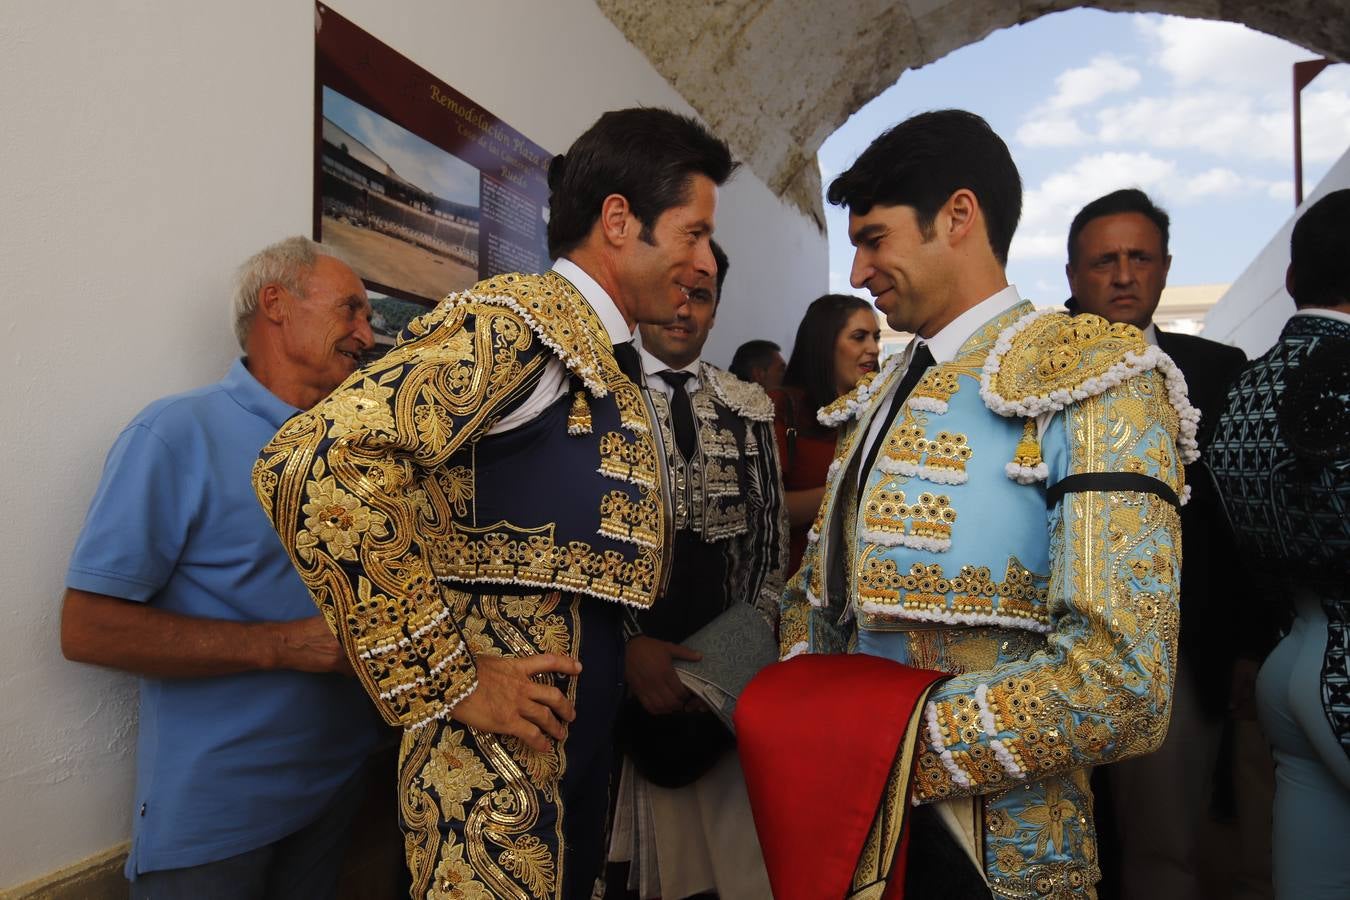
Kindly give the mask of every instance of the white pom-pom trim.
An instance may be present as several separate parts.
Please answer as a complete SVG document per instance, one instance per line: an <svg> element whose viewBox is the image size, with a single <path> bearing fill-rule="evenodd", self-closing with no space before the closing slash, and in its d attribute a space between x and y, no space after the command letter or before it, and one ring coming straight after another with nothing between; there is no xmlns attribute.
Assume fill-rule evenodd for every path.
<svg viewBox="0 0 1350 900"><path fill-rule="evenodd" d="M1048 466L1043 462L1033 467L1029 467L1010 462L1005 467L1005 472L1009 478L1020 484L1030 484L1048 480Z"/></svg>
<svg viewBox="0 0 1350 900"><path fill-rule="evenodd" d="M874 378L864 385L860 385L843 398L844 402L842 407L831 412L826 412L834 403L817 411L817 419L820 424L826 427L834 428L853 418L869 404L879 387L888 386L889 376L897 369L904 354L896 353L889 358Z"/></svg>
<svg viewBox="0 0 1350 900"><path fill-rule="evenodd" d="M886 604L869 601L857 602L858 609L863 612L881 615L896 621L914 621L931 622L955 625L970 625L987 626L994 625L1046 634L1052 630L1049 624L1030 617L1003 615L999 614L906 608L902 608L897 604Z"/></svg>
<svg viewBox="0 0 1350 900"><path fill-rule="evenodd" d="M1008 775L1018 779L1025 777L1025 772L1005 745L998 739L995 718L988 705L987 699L988 685L983 682L976 687L975 698L982 728L996 757Z"/></svg>
<svg viewBox="0 0 1350 900"><path fill-rule="evenodd" d="M954 782L963 787L970 786L970 780L968 776L957 764L951 752L943 743L941 730L938 720L935 702L930 701L926 703L925 716L929 742L931 748L940 758L944 767Z"/></svg>
<svg viewBox="0 0 1350 900"><path fill-rule="evenodd" d="M945 401L936 398L928 397L915 397L911 396L906 403L911 409L915 410L931 412L939 415L946 414L949 410L949 404Z"/></svg>
<svg viewBox="0 0 1350 900"><path fill-rule="evenodd" d="M952 543L950 539L944 538L936 538L899 533L885 532L864 528L861 532L862 539L870 543L887 547L904 546L909 548L934 552L944 552L950 550Z"/></svg>

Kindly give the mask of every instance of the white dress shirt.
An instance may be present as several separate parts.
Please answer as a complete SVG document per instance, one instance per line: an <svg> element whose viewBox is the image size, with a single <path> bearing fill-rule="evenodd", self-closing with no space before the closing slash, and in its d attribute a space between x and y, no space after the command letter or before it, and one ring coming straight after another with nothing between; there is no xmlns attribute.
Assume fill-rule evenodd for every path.
<svg viewBox="0 0 1350 900"><path fill-rule="evenodd" d="M930 339L915 337L906 348L900 368L905 370L920 345L926 343L936 363L951 362L961 347L982 325L1021 302L1021 298L1016 286L1011 284L962 313ZM872 419L864 446L864 454L862 458L866 460L866 452L876 440L880 439L885 416L877 413ZM876 409L881 410L888 409L892 396L899 386L901 379L896 379ZM868 473L860 471L858 475L860 487L865 481Z"/></svg>
<svg viewBox="0 0 1350 900"><path fill-rule="evenodd" d="M1309 308L1298 309L1292 314L1295 316L1311 316L1328 318L1340 321L1346 324L1350 324L1350 314L1342 311L1324 307L1307 307Z"/></svg>
<svg viewBox="0 0 1350 900"><path fill-rule="evenodd" d="M554 265L552 270L572 284L596 313L604 326L612 344L630 342L634 336L623 315L607 292L589 275L573 262L565 258L559 258ZM499 434L515 429L531 421L568 392L569 374L565 364L555 355L548 360L538 384L527 400L488 430L487 434Z"/></svg>
<svg viewBox="0 0 1350 900"><path fill-rule="evenodd" d="M640 356L648 390L660 393L669 400L674 390L664 379L659 377L659 373L670 371L691 373L692 377L686 382L686 389L692 395L700 386L699 370L700 358L681 368L673 368L653 355L644 348L640 348Z"/></svg>

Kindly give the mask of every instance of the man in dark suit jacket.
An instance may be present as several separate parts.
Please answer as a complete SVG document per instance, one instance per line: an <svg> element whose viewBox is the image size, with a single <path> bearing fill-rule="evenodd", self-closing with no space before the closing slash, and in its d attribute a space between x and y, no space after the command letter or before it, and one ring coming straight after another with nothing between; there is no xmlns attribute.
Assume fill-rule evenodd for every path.
<svg viewBox="0 0 1350 900"><path fill-rule="evenodd" d="M1183 540L1181 648L1168 738L1155 754L1105 768L1107 803L1114 807L1114 815L1102 814L1102 897L1188 898L1202 896L1197 856L1200 828L1209 805L1223 719L1229 705L1234 665L1241 643L1231 605L1236 582L1232 539L1208 473L1199 461L1187 467L1186 480L1192 496L1181 512ZM1112 192L1086 205L1074 219L1069 231L1067 274L1072 293L1069 309L1137 326L1179 366L1186 379L1191 403L1203 413L1197 441L1204 451L1231 384L1247 360L1241 350L1203 338L1160 331L1152 322L1170 267L1167 214L1136 188Z"/></svg>

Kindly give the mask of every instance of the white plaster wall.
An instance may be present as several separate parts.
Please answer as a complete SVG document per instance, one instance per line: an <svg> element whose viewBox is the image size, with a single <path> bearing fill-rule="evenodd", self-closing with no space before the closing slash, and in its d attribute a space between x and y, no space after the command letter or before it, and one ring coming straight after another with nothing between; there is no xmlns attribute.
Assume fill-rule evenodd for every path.
<svg viewBox="0 0 1350 900"><path fill-rule="evenodd" d="M1251 358L1261 355L1274 344L1285 322L1295 309L1293 300L1285 289L1285 276L1290 260L1289 242L1295 222L1308 206L1332 191L1350 188L1350 147L1306 197L1304 202L1276 233L1206 316L1202 336L1240 347Z"/></svg>
<svg viewBox="0 0 1350 900"><path fill-rule="evenodd" d="M117 845L129 835L136 687L131 678L63 661L58 648L58 610L65 566L110 443L122 425L144 404L161 395L218 379L236 353L226 315L230 271L251 251L286 234L308 232L311 216L313 13L309 0L239 0L212 3L153 0L60 3L10 0L0 6L0 185L0 269L10 311L0 331L3 510L0 562L8 590L0 613L0 891ZM496 0L492 2L337 0L333 8L430 70L547 148L561 150L602 110L638 103L690 109L588 0ZM826 240L747 171L722 196L720 236L733 260L725 307L707 355L724 363L737 343L750 337L790 338L804 305L827 286Z"/></svg>

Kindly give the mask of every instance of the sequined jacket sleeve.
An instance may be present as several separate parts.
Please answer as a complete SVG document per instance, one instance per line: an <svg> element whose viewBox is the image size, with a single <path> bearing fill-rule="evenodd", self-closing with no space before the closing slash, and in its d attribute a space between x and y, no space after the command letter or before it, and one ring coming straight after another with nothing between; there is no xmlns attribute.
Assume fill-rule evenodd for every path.
<svg viewBox="0 0 1350 900"><path fill-rule="evenodd" d="M261 453L253 474L255 490L295 565L363 684L387 723L414 727L444 716L477 686L475 666L432 570L426 542L446 534L455 506L462 504L469 485L444 463L467 442L486 432L503 413L529 393L551 355L517 313L463 294L448 299L429 314L413 321L392 352L354 374L321 404L289 421Z"/></svg>
<svg viewBox="0 0 1350 900"><path fill-rule="evenodd" d="M1005 790L1023 781L1152 752L1162 741L1168 723L1178 635L1178 577L1181 551L1179 515L1174 505L1154 494L1132 491L1089 491L1068 494L1049 511L1051 629L1044 648L1027 659L1006 661L988 670L961 674L935 689L925 710L925 750L918 763L914 788L919 801ZM1168 399L1169 386L1159 371L1146 371L1065 408L1050 420L1045 437L1051 484L1068 474L1127 471L1159 479L1179 495L1184 491L1178 448L1179 417Z"/></svg>
<svg viewBox="0 0 1350 900"><path fill-rule="evenodd" d="M758 452L747 458L747 509L749 531L739 538L738 558L745 560L747 574L745 602L752 603L776 624L778 620L780 600L783 594L789 555L788 535L789 531L782 476L778 460L776 440L772 422L757 421L749 423L749 431L756 443Z"/></svg>

